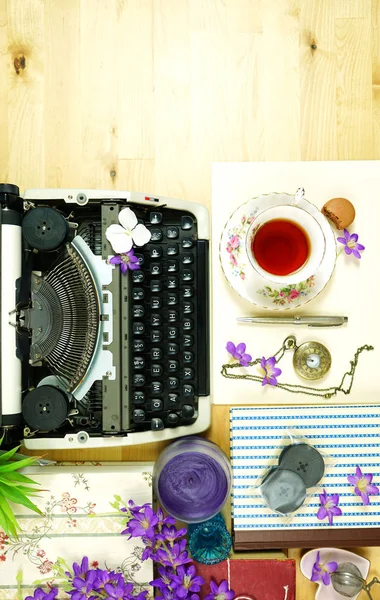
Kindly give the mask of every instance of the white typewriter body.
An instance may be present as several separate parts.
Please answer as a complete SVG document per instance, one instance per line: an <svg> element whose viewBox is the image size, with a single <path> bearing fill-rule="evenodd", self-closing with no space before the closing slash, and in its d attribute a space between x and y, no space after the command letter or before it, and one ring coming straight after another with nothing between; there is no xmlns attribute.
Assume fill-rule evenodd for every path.
<svg viewBox="0 0 380 600"><path fill-rule="evenodd" d="M5 429L13 427L12 416L21 415L23 398L22 367L18 354L16 339L20 316L20 311L15 308L15 286L22 274L22 229L20 224L1 222L1 371L1 426ZM92 342L93 352L84 374L78 375L78 380L72 385L71 398L78 402L84 401L94 382L108 380L110 384L120 377L112 350L112 329L114 314L112 293L107 292L107 302L102 302L102 292L110 282L114 268L101 256L95 256L80 236L75 236L72 241L74 252L86 263L99 303L100 322L96 337ZM50 435L45 431L43 437L23 423L21 427L24 446L30 449L57 449L110 447L158 442L202 432L209 427L211 418L211 406L210 395L199 397L198 415L194 424L166 427L162 430L128 431L113 436L109 426L106 434L91 435L88 427L67 429L63 434ZM126 191L102 190L80 189L29 189L22 197L25 211L32 210L35 204L54 205L58 202L64 203L69 208L79 206L85 209L88 203L107 200L122 201L127 205L155 209L165 207L192 213L196 217L198 237L203 240L209 240L210 234L209 214L206 208L199 204L170 198ZM33 309L21 311L23 322L34 322L34 334L38 317L38 302L35 297ZM61 384L59 376L50 375L44 378L44 384L54 383L59 388ZM33 359L37 365L39 343L37 331L36 342ZM39 273L33 272L32 287L40 282ZM71 407L67 420L77 417ZM58 352L60 340L54 352Z"/></svg>

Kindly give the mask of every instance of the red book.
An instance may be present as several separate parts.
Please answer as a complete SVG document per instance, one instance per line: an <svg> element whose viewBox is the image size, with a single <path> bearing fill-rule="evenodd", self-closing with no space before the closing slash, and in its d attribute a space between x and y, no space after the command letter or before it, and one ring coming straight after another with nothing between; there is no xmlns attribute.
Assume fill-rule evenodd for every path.
<svg viewBox="0 0 380 600"><path fill-rule="evenodd" d="M202 600L210 590L209 581L213 580L219 585L224 578L230 582L230 589L234 590L235 597L242 596L252 600L295 600L295 560L263 560L241 559L230 559L215 565L205 565L195 562L197 574L204 578L206 583L202 588L200 595Z"/></svg>

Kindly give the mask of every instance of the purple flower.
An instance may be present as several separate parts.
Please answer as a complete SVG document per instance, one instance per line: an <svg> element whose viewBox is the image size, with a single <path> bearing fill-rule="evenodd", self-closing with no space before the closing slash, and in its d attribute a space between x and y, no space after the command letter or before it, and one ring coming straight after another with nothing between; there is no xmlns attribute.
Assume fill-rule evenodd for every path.
<svg viewBox="0 0 380 600"><path fill-rule="evenodd" d="M360 253L366 248L364 246L358 243L358 234L354 233L350 234L348 230L344 228L344 237L337 237L337 241L345 245L344 250L347 255L353 254L356 258L360 259L361 257Z"/></svg>
<svg viewBox="0 0 380 600"><path fill-rule="evenodd" d="M369 505L370 501L369 499L369 495L379 495L379 488L371 483L374 476L370 473L364 475L358 465L357 467L355 476L348 476L347 479L351 484L355 486L355 494L362 497L361 498L364 504L365 505Z"/></svg>
<svg viewBox="0 0 380 600"><path fill-rule="evenodd" d="M96 569L96 579L94 583L94 589L99 590L100 588L104 588L104 585L111 582L117 582L122 580L122 573L116 573L113 571L104 570L100 569Z"/></svg>
<svg viewBox="0 0 380 600"><path fill-rule="evenodd" d="M339 495L337 494L327 495L326 490L323 490L323 493L319 495L321 507L319 509L317 513L317 517L320 521L328 517L329 523L331 526L333 523L333 517L342 515L342 510L338 507L339 501Z"/></svg>
<svg viewBox="0 0 380 600"><path fill-rule="evenodd" d="M204 600L232 600L234 597L234 591L228 589L228 584L227 580L222 580L219 586L211 579L210 584L211 593L206 595Z"/></svg>
<svg viewBox="0 0 380 600"><path fill-rule="evenodd" d="M159 520L159 524L164 525L175 525L176 521L176 519L168 515L165 517L163 512L161 508L158 508L156 513Z"/></svg>
<svg viewBox="0 0 380 600"><path fill-rule="evenodd" d="M145 547L142 554L141 559L142 561L146 560L150 558L154 559L154 552L156 544L156 539L151 539L144 537L142 537L142 542L144 543Z"/></svg>
<svg viewBox="0 0 380 600"><path fill-rule="evenodd" d="M24 599L27 600L55 600L55 599L58 594L58 589L56 588L52 588L50 592L47 593L42 590L42 588L38 588L34 590L34 595L32 596L28 596Z"/></svg>
<svg viewBox="0 0 380 600"><path fill-rule="evenodd" d="M91 570L86 573L84 580L80 577L74 577L72 584L74 589L67 592L71 596L71 600L86 600L88 596L93 590L96 584L96 570Z"/></svg>
<svg viewBox="0 0 380 600"><path fill-rule="evenodd" d="M247 366L248 363L252 361L252 356L246 353L245 354L246 348L246 343L241 343L236 346L230 340L226 346L227 351L231 354L231 356L239 362L241 366Z"/></svg>
<svg viewBox="0 0 380 600"><path fill-rule="evenodd" d="M172 589L176 591L178 598L186 598L189 592L199 592L205 580L200 576L196 576L196 570L194 565L192 565L186 569L184 566L179 566L177 570L177 575L172 575L172 581L171 585Z"/></svg>
<svg viewBox="0 0 380 600"><path fill-rule="evenodd" d="M120 265L121 273L125 275L128 270L138 270L141 268L139 263L139 259L135 256L133 248L129 252L118 254L109 259L109 264Z"/></svg>
<svg viewBox="0 0 380 600"><path fill-rule="evenodd" d="M320 553L319 550L316 557L316 561L313 566L312 571L312 575L310 579L312 582L321 581L326 586L330 584L331 577L330 579L331 574L335 572L338 567L338 563L334 561L322 563L320 561Z"/></svg>
<svg viewBox="0 0 380 600"><path fill-rule="evenodd" d="M175 568L193 561L189 557L188 552L183 549L186 547L187 540L182 540L179 542L174 544L172 548L165 550L161 548L157 550L156 557L157 561L166 566Z"/></svg>
<svg viewBox="0 0 380 600"><path fill-rule="evenodd" d="M85 576L89 570L89 562L88 557L84 556L83 558L80 566L75 561L73 564L73 568L74 576L79 577Z"/></svg>
<svg viewBox="0 0 380 600"><path fill-rule="evenodd" d="M151 586L160 588L161 590L171 585L172 580L173 572L171 568L159 567L158 572L160 576L159 578L152 581L150 583Z"/></svg>
<svg viewBox="0 0 380 600"><path fill-rule="evenodd" d="M149 539L154 539L155 535L154 527L158 522L158 518L150 506L147 506L142 513L140 511L139 513L135 512L134 517L127 522L127 528L121 533L129 533L131 537L139 537L143 536Z"/></svg>
<svg viewBox="0 0 380 600"><path fill-rule="evenodd" d="M174 543L176 539L180 538L186 535L186 528L177 529L175 526L171 526L163 525L161 532L156 536L158 540L162 541L166 541L172 543Z"/></svg>
<svg viewBox="0 0 380 600"><path fill-rule="evenodd" d="M131 593L133 590L133 583L124 583L123 581L119 581L116 586L109 583L105 584L104 588L107 595L107 600L127 600L131 597Z"/></svg>
<svg viewBox="0 0 380 600"><path fill-rule="evenodd" d="M265 357L262 357L261 363L261 367L259 369L263 377L262 386L269 384L274 386L278 385L277 378L282 373L281 369L275 367L276 363L276 358L273 356L265 360Z"/></svg>

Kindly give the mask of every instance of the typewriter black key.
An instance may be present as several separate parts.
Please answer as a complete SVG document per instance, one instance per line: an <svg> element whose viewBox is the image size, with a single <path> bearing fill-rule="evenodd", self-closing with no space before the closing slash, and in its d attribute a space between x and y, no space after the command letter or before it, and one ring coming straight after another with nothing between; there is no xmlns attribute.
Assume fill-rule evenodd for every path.
<svg viewBox="0 0 380 600"><path fill-rule="evenodd" d="M167 255L170 256L174 256L178 255L179 251L179 247L178 244L171 244L167 246Z"/></svg>
<svg viewBox="0 0 380 600"><path fill-rule="evenodd" d="M152 280L150 286L151 291L155 293L160 292L162 289L162 284L160 280Z"/></svg>
<svg viewBox="0 0 380 600"><path fill-rule="evenodd" d="M172 390L174 389L178 389L179 385L179 379L175 377L171 377L171 375L168 379L168 388Z"/></svg>
<svg viewBox="0 0 380 600"><path fill-rule="evenodd" d="M149 215L149 220L151 224L156 225L160 224L162 221L162 213L158 212L151 212Z"/></svg>
<svg viewBox="0 0 380 600"><path fill-rule="evenodd" d="M162 271L162 267L160 263L151 263L150 268L150 273L153 275L160 275Z"/></svg>
<svg viewBox="0 0 380 600"><path fill-rule="evenodd" d="M145 400L145 396L144 392L140 391L135 391L133 394L133 403L137 405L139 405L144 404Z"/></svg>
<svg viewBox="0 0 380 600"><path fill-rule="evenodd" d="M186 286L183 289L183 297L185 298L189 298L193 297L194 293L194 289L192 287Z"/></svg>
<svg viewBox="0 0 380 600"><path fill-rule="evenodd" d="M169 306L172 306L178 304L178 295L174 293L169 293L167 298L167 302Z"/></svg>
<svg viewBox="0 0 380 600"><path fill-rule="evenodd" d="M163 388L163 386L161 382L153 381L151 384L151 389L152 393L156 394L160 394L162 392Z"/></svg>
<svg viewBox="0 0 380 600"><path fill-rule="evenodd" d="M179 398L178 394L174 393L169 393L168 398L169 407L170 406L177 406L179 403Z"/></svg>
<svg viewBox="0 0 380 600"><path fill-rule="evenodd" d="M164 424L161 418L153 418L151 421L151 428L153 431L162 430L164 429Z"/></svg>
<svg viewBox="0 0 380 600"><path fill-rule="evenodd" d="M139 356L135 356L133 360L133 365L135 369L143 369L145 365L145 361L143 357Z"/></svg>
<svg viewBox="0 0 380 600"><path fill-rule="evenodd" d="M136 423L140 423L144 421L145 419L145 414L144 410L140 409L135 409L132 414L134 422Z"/></svg>
<svg viewBox="0 0 380 600"><path fill-rule="evenodd" d="M177 338L178 336L178 328L174 327L169 327L168 332L168 339L172 340Z"/></svg>
<svg viewBox="0 0 380 600"><path fill-rule="evenodd" d="M194 360L194 353L190 351L184 351L183 356L184 362L187 363L192 363Z"/></svg>
<svg viewBox="0 0 380 600"><path fill-rule="evenodd" d="M159 364L152 364L151 367L151 372L152 376L161 376L163 372L163 367Z"/></svg>
<svg viewBox="0 0 380 600"><path fill-rule="evenodd" d="M190 301L185 301L183 304L183 313L185 314L189 314L193 313L194 309L194 304Z"/></svg>
<svg viewBox="0 0 380 600"><path fill-rule="evenodd" d="M141 288L134 288L133 291L132 296L133 294L133 300L140 300L144 299L145 294L143 289Z"/></svg>
<svg viewBox="0 0 380 600"><path fill-rule="evenodd" d="M151 411L161 411L163 407L163 404L162 400L158 399L152 399L151 404Z"/></svg>
<svg viewBox="0 0 380 600"><path fill-rule="evenodd" d="M183 346L188 347L189 347L193 346L194 342L194 337L191 335L184 335L182 339Z"/></svg>
<svg viewBox="0 0 380 600"><path fill-rule="evenodd" d="M192 247L193 246L193 242L192 238L184 238L182 241L182 246L184 249L188 249Z"/></svg>
<svg viewBox="0 0 380 600"><path fill-rule="evenodd" d="M135 255L138 260L139 265L142 266L144 263L144 256L141 254L135 254Z"/></svg>
<svg viewBox="0 0 380 600"><path fill-rule="evenodd" d="M151 316L150 322L152 326L156 327L161 325L163 319L161 314L156 313L152 313Z"/></svg>
<svg viewBox="0 0 380 600"><path fill-rule="evenodd" d="M192 281L193 281L194 275L193 271L191 270L184 270L182 273L182 280L187 282Z"/></svg>
<svg viewBox="0 0 380 600"><path fill-rule="evenodd" d="M151 231L151 241L154 242L158 242L162 241L163 237L163 233L162 233L161 229L152 228L150 231Z"/></svg>
<svg viewBox="0 0 380 600"><path fill-rule="evenodd" d="M179 235L179 231L177 227L173 226L169 226L171 227L167 227L166 234L169 240L170 239L177 239Z"/></svg>
<svg viewBox="0 0 380 600"><path fill-rule="evenodd" d="M177 311L172 309L168 311L168 321L171 323L177 322L179 318L179 315Z"/></svg>
<svg viewBox="0 0 380 600"><path fill-rule="evenodd" d="M174 360L169 360L168 363L168 371L170 372L174 372L178 371L179 367L179 365L178 361Z"/></svg>
<svg viewBox="0 0 380 600"><path fill-rule="evenodd" d="M145 330L145 326L144 323L140 322L134 322L132 328L134 336L135 335L140 335L144 334Z"/></svg>
<svg viewBox="0 0 380 600"><path fill-rule="evenodd" d="M184 230L188 230L192 228L193 226L193 220L190 216L186 215L185 215L181 217L181 228Z"/></svg>
<svg viewBox="0 0 380 600"><path fill-rule="evenodd" d="M168 278L167 284L167 288L170 289L177 289L178 287L178 280L176 277L170 276Z"/></svg>
<svg viewBox="0 0 380 600"><path fill-rule="evenodd" d="M175 413L169 413L168 418L167 416L167 421L169 425L176 425L178 422L179 418L177 414Z"/></svg>
<svg viewBox="0 0 380 600"><path fill-rule="evenodd" d="M193 398L194 396L194 390L193 386L189 384L185 384L183 387L183 393L184 397L189 398Z"/></svg>
<svg viewBox="0 0 380 600"><path fill-rule="evenodd" d="M179 345L173 342L170 342L168 345L168 354L171 355L177 355L179 352Z"/></svg>
<svg viewBox="0 0 380 600"><path fill-rule="evenodd" d="M189 253L184 253L182 256L182 263L185 264L191 264L194 262L194 258L193 254Z"/></svg>
<svg viewBox="0 0 380 600"><path fill-rule="evenodd" d="M145 383L145 379L144 375L140 374L135 374L133 377L133 382L136 387L142 387Z"/></svg>
<svg viewBox="0 0 380 600"><path fill-rule="evenodd" d="M191 405L183 405L182 410L182 416L185 418L189 418L193 417L194 413L194 407Z"/></svg>
<svg viewBox="0 0 380 600"><path fill-rule="evenodd" d="M160 297L154 297L152 296L151 298L150 305L152 309L158 309L162 307L162 301Z"/></svg>
<svg viewBox="0 0 380 600"><path fill-rule="evenodd" d="M140 283L144 282L145 276L143 271L139 270L137 271L133 271L132 275L132 279L133 283Z"/></svg>
<svg viewBox="0 0 380 600"><path fill-rule="evenodd" d="M143 317L145 313L145 309L143 305L136 305L134 306L133 307L133 316L134 318L138 318Z"/></svg>
<svg viewBox="0 0 380 600"><path fill-rule="evenodd" d="M150 257L154 259L161 258L162 254L162 248L160 247L152 247L150 250Z"/></svg>
<svg viewBox="0 0 380 600"><path fill-rule="evenodd" d="M194 371L193 369L189 367L185 367L183 373L183 379L194 379Z"/></svg>
<svg viewBox="0 0 380 600"><path fill-rule="evenodd" d="M192 319L188 318L186 318L183 322L183 330L185 331L189 331L193 329L194 323Z"/></svg>
<svg viewBox="0 0 380 600"><path fill-rule="evenodd" d="M162 358L163 354L161 348L152 348L151 351L151 356L152 360L159 360Z"/></svg>
<svg viewBox="0 0 380 600"><path fill-rule="evenodd" d="M133 350L136 352L141 352L145 350L145 343L143 340L135 339L137 340L133 340Z"/></svg>
<svg viewBox="0 0 380 600"><path fill-rule="evenodd" d="M173 273L178 271L178 261L176 260L169 260L167 264L167 270L169 273Z"/></svg>
<svg viewBox="0 0 380 600"><path fill-rule="evenodd" d="M151 333L151 341L154 342L161 342L163 338L163 335L161 331L159 330L152 330Z"/></svg>

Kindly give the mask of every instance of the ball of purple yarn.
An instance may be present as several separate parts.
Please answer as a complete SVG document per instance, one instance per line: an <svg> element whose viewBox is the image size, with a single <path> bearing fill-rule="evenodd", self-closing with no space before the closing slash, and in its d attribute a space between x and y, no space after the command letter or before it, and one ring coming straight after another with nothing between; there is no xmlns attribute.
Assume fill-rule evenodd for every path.
<svg viewBox="0 0 380 600"><path fill-rule="evenodd" d="M206 454L198 452L186 452L176 456L167 463L160 474L158 482L158 492L162 503L167 512L185 521L200 520L206 520L219 511L225 502L228 489L228 482L226 474L221 465L214 459Z"/></svg>

